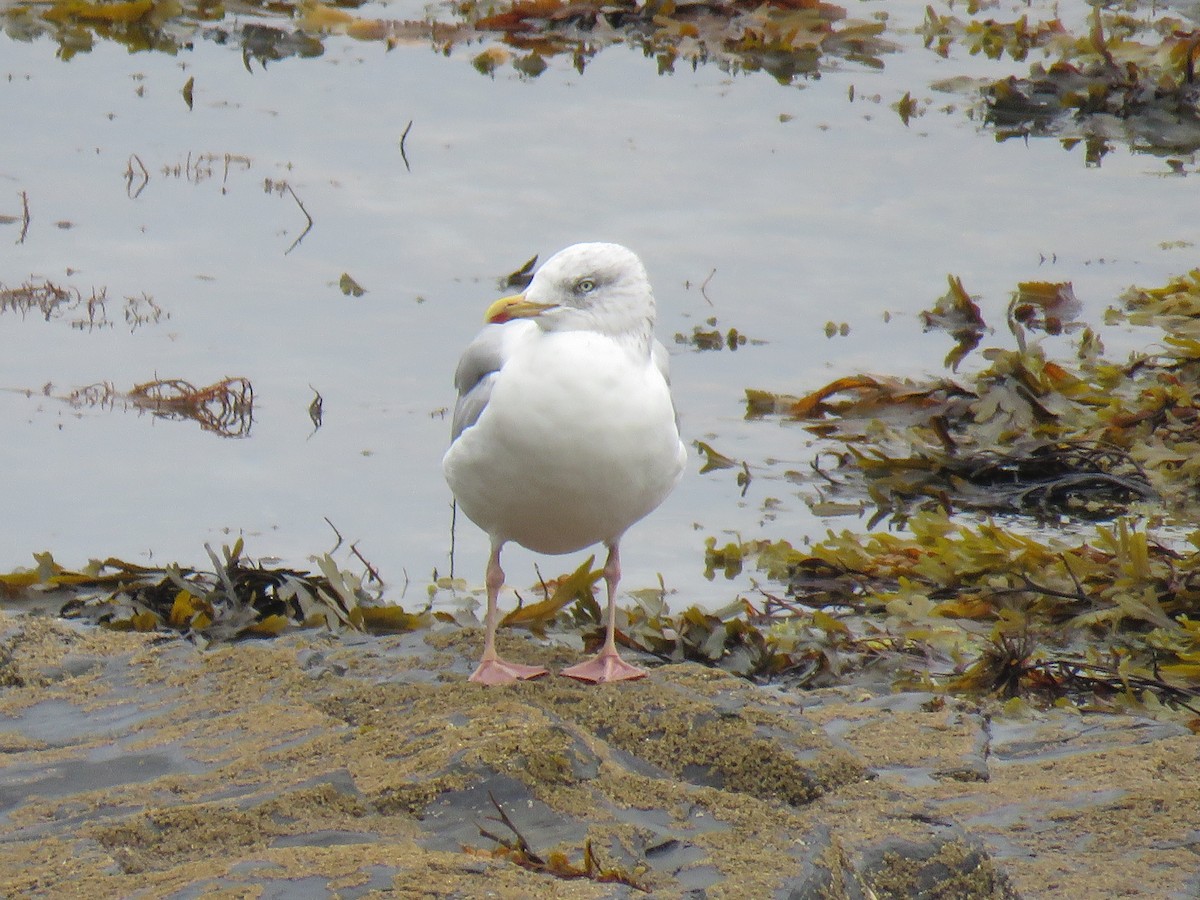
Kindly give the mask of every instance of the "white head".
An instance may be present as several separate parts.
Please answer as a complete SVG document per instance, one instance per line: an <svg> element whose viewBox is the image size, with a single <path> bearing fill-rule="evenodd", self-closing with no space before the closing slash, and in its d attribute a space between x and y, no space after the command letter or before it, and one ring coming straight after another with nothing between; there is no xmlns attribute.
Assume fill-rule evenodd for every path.
<svg viewBox="0 0 1200 900"><path fill-rule="evenodd" d="M592 330L618 337L631 337L648 344L652 336L656 312L654 299L645 269L638 257L626 247L611 243L580 243L568 247L555 254L538 269L524 294L496 301L488 312L488 321L501 322L514 318L534 318L544 330Z"/></svg>

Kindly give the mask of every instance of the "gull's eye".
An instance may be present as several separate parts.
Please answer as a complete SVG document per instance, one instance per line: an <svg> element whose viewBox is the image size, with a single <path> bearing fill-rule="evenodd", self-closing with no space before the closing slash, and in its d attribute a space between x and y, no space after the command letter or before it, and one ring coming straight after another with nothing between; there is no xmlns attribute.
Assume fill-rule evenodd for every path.
<svg viewBox="0 0 1200 900"><path fill-rule="evenodd" d="M595 281L589 278L582 278L575 285L575 291L580 294L587 294L594 290L596 286Z"/></svg>

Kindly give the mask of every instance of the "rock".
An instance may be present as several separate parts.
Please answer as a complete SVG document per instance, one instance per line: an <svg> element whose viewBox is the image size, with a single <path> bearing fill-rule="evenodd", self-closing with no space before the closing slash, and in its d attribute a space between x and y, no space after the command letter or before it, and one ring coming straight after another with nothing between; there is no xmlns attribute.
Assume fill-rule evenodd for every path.
<svg viewBox="0 0 1200 900"><path fill-rule="evenodd" d="M638 897L850 898L920 896L989 898L1102 896L1097 872L1166 896L1195 882L1191 797L1200 789L1191 734L1112 716L1099 729L1051 711L1037 721L996 723L987 707L953 698L833 690L803 694L761 687L692 664L663 666L641 682L593 686L555 677L488 690L465 681L479 636L458 630L368 638L303 633L205 650L154 636L82 630L46 622L24 625L4 664L22 676L0 689L0 895L58 896L63 894L195 896L219 892L354 897L378 891L402 896L547 898ZM506 633L512 655L558 668L569 653ZM1100 816L1122 839L1095 843ZM1121 863L1098 864L1105 846ZM1048 839L1069 855L1040 852Z"/></svg>
<svg viewBox="0 0 1200 900"><path fill-rule="evenodd" d="M973 840L956 826L932 828L931 834L924 839L888 838L859 848L851 855L854 869L876 898L953 897L968 898L981 897L1014 900L1020 896L1001 867L995 862L981 842Z"/></svg>

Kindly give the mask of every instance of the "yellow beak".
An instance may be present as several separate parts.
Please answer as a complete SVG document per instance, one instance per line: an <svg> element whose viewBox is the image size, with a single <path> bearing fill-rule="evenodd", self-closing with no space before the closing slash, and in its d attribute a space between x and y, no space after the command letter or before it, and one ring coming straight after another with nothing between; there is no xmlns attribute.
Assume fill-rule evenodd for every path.
<svg viewBox="0 0 1200 900"><path fill-rule="evenodd" d="M518 318L528 318L535 317L545 310L552 308L554 304L545 304L528 301L523 294L502 297L489 306L485 314L485 323L502 323Z"/></svg>

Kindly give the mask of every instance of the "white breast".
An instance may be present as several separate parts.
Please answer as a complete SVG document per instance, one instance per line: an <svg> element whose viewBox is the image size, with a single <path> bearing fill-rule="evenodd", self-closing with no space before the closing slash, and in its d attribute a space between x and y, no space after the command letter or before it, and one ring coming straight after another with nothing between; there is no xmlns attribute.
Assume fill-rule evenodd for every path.
<svg viewBox="0 0 1200 900"><path fill-rule="evenodd" d="M489 402L477 422L456 439L443 460L446 477L464 513L496 540L515 541L536 552L552 554L571 552L599 542L614 543L628 527L656 508L672 490L682 474L687 456L677 431L668 385L651 359L632 358L628 347L595 332L542 333L506 363L497 376Z"/></svg>

